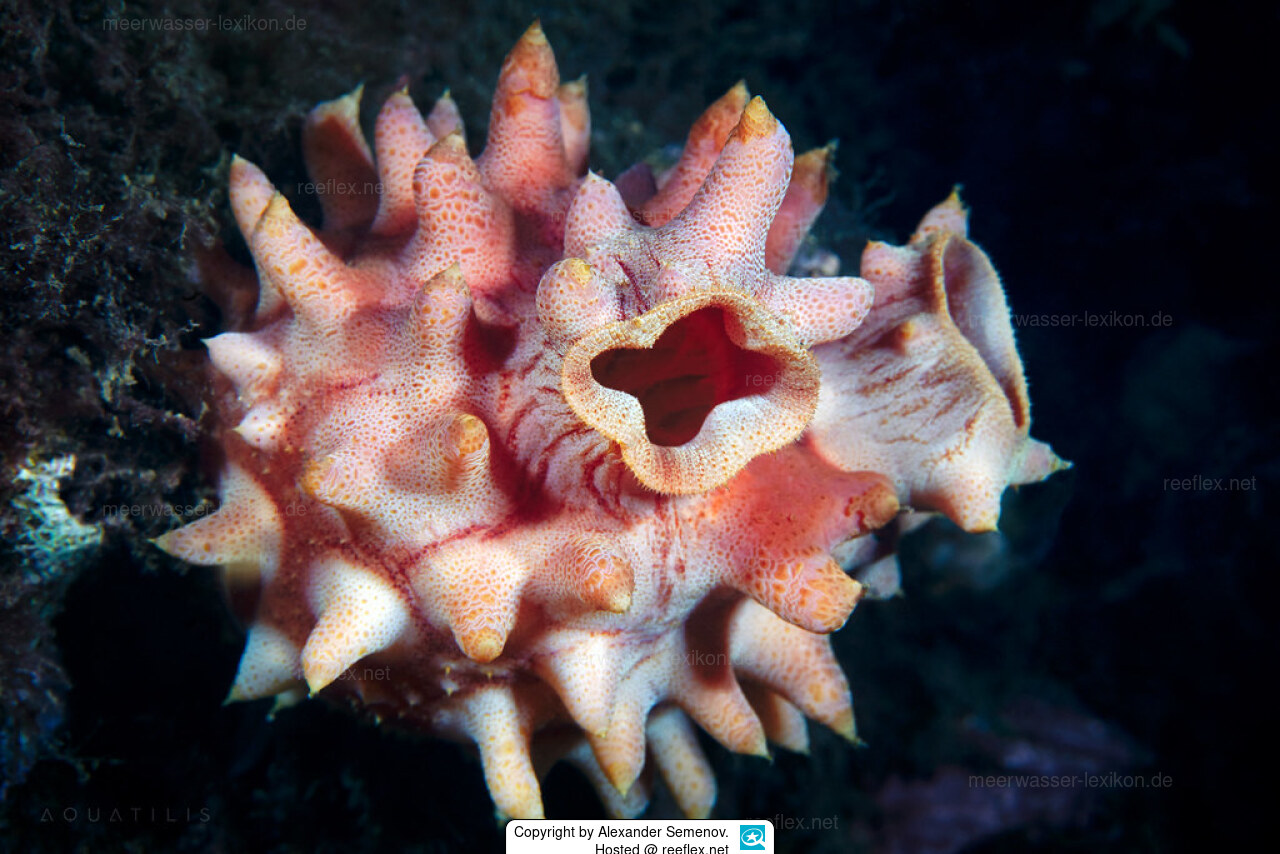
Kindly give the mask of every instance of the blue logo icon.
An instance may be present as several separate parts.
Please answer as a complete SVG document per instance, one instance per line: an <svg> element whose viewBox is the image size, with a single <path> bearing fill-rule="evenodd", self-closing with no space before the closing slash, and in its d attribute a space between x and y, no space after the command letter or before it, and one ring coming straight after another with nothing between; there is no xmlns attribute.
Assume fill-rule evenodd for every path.
<svg viewBox="0 0 1280 854"><path fill-rule="evenodd" d="M766 851L765 843L766 837L766 825L741 825L740 830L740 850L751 851Z"/></svg>

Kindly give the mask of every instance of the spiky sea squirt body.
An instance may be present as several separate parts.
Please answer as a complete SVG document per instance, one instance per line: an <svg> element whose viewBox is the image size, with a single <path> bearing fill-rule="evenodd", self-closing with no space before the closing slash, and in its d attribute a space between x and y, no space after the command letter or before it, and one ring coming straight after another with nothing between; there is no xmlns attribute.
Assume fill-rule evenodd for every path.
<svg viewBox="0 0 1280 854"><path fill-rule="evenodd" d="M845 622L864 590L831 556L856 564L870 533L892 521L902 504L945 512L969 530L993 528L1004 485L1040 479L1060 465L1044 445L1029 440L1029 406L999 284L984 255L965 238L965 215L955 198L934 209L908 247L869 246L861 278L793 279L784 272L825 198L830 148L805 154L795 171L789 137L761 100L736 85L696 123L681 159L662 183L628 196L586 169L589 124L584 83L561 84L549 45L535 23L502 66L484 153L473 161L447 95L424 119L403 90L381 108L371 150L358 126L359 91L313 110L303 134L307 166L322 193L323 229L307 228L257 167L237 158L230 178L233 210L257 265L260 299L241 329L208 341L213 366L229 383L219 402L225 458L219 512L159 539L164 550L195 563L222 566L253 612L231 700L324 694L413 727L476 744L497 810L512 818L542 815L538 778L552 761L570 760L587 774L615 816L642 812L655 770L688 816L707 815L716 789L690 720L733 751L764 755L769 740L791 749L806 748L805 716L854 738L850 691L826 637Z"/></svg>

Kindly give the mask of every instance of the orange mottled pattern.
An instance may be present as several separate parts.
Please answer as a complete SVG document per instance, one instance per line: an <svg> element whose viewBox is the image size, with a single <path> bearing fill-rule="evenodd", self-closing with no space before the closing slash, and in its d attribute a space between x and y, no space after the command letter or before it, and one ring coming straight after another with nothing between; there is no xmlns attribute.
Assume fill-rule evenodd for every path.
<svg viewBox="0 0 1280 854"><path fill-rule="evenodd" d="M970 531L994 528L1003 489L1045 477L1063 464L1030 435L1029 402L1000 283L985 255L967 238L967 214L954 196L928 214L907 246L868 245L860 276L793 278L786 271L827 198L833 146L795 158L786 128L738 83L698 119L673 170L623 194L588 168L591 129L586 80L562 83L549 43L535 23L502 65L483 151L474 158L447 92L424 118L404 87L381 107L370 147L359 124L361 89L315 108L302 131L306 163L324 215L320 228L305 225L260 169L237 157L231 168L231 209L255 261L259 296L231 330L208 341L222 450L221 510L156 541L163 550L196 564L221 566L249 625L244 654L228 699L292 703L318 693L387 723L475 744L496 810L507 817L541 817L540 778L559 760L581 769L613 816L640 815L654 785L665 785L687 816L707 816L717 791L696 727L732 750L765 757L770 746L807 751L809 719L856 740L850 689L828 641L869 591L855 576L864 562L885 570L873 536L906 509L943 512ZM208 283L231 290L244 274Z"/></svg>

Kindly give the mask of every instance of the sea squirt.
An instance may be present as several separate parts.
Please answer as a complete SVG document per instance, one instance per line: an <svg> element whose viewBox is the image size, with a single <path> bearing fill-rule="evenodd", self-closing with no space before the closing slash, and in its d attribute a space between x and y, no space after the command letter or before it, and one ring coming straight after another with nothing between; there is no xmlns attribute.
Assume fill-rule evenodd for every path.
<svg viewBox="0 0 1280 854"><path fill-rule="evenodd" d="M360 90L313 109L304 128L305 162L322 200L323 228L308 228L258 168L238 157L231 168L231 206L255 262L258 294L234 330L210 339L223 464L218 512L157 539L163 550L193 563L221 566L250 630L230 699L330 697L391 723L476 744L495 807L505 817L541 817L540 777L552 762L570 760L588 776L611 815L638 816L659 776L687 816L708 815L716 785L693 724L733 751L764 756L769 743L805 750L807 717L855 739L850 689L828 642L865 592L848 569L876 558L873 533L906 509L943 512L968 531L993 530L1005 486L1041 480L1063 464L1030 435L1029 402L1002 289L986 255L967 239L967 216L955 194L928 214L907 246L868 245L859 277L793 278L785 274L826 197L831 147L794 157L787 132L762 101L735 85L695 123L679 162L657 181L634 171L618 186L586 170L590 127L584 82L561 84L552 51L537 23L522 36L501 69L484 153L470 156L457 110L446 94L424 119L404 89L390 96L377 116L371 149L358 125Z"/></svg>

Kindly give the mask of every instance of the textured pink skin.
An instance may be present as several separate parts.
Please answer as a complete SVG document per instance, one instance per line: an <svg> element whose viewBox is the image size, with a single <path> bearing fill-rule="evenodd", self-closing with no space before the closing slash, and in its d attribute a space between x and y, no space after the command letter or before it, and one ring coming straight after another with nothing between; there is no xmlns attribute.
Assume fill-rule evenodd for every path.
<svg viewBox="0 0 1280 854"><path fill-rule="evenodd" d="M303 133L308 167L323 192L324 229L308 229L257 168L237 158L231 176L232 209L256 261L261 297L245 328L207 342L220 381L225 461L220 512L159 538L162 549L195 563L223 566L237 599L251 603L249 638L230 699L273 697L285 703L317 691L414 728L476 743L497 810L513 818L542 815L538 776L560 758L583 769L613 815L638 815L656 770L688 816L708 814L716 786L689 719L732 750L765 756L766 741L806 750L805 716L855 739L850 691L826 637L846 620L864 591L830 556L864 553L859 539L895 519L901 502L944 511L971 530L993 526L1003 485L1043 478L1060 463L1029 435L1028 402L999 284L981 252L965 239L965 215L954 198L930 213L907 248L868 247L863 278L791 279L781 274L825 199L829 148L809 154L793 179L790 139L762 102L737 85L698 122L673 178L631 210L608 181L585 172L589 124L584 83L561 84L549 46L535 23L502 66L485 152L473 162L447 95L424 121L402 90L378 114L372 153L357 126L359 92L316 108Z"/></svg>

